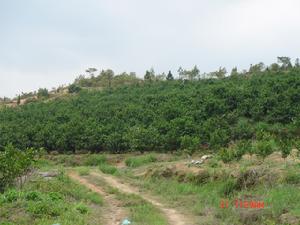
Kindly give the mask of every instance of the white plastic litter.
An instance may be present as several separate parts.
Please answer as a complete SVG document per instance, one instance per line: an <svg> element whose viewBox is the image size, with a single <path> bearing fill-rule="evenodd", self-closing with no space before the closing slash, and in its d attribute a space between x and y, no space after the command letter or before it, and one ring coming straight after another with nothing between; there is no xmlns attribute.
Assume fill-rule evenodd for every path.
<svg viewBox="0 0 300 225"><path fill-rule="evenodd" d="M125 219L123 220L121 225L130 225L132 223L127 219Z"/></svg>

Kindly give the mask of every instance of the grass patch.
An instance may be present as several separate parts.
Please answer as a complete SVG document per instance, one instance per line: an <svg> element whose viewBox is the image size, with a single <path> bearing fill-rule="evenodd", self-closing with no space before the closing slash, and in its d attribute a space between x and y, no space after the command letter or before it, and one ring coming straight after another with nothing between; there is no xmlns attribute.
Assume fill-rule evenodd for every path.
<svg viewBox="0 0 300 225"><path fill-rule="evenodd" d="M144 165L154 162L158 161L157 160L157 159L154 154L151 154L147 155L139 156L127 158L125 161L125 164L129 167L135 168L140 166Z"/></svg>
<svg viewBox="0 0 300 225"><path fill-rule="evenodd" d="M130 212L130 217L132 221L136 224L143 225L166 225L168 224L165 218L161 214L159 210L149 203L144 200L140 197L136 195L130 194L125 194L118 192L117 194L117 198L121 201L124 207L129 208Z"/></svg>
<svg viewBox="0 0 300 225"><path fill-rule="evenodd" d="M37 225L50 225L58 223L66 225L72 225L101 224L101 217L99 221L99 213L101 216L101 207L103 203L102 197L95 193L90 191L86 188L71 181L68 177L61 173L58 177L55 177L50 180L46 180L41 178L36 178L32 181L27 182L22 190L12 189L8 190L2 194L0 194L0 216L1 220L0 224Z"/></svg>
<svg viewBox="0 0 300 225"><path fill-rule="evenodd" d="M300 184L300 175L299 171L295 170L297 169L291 170L292 169L288 170L288 171L284 179L287 184Z"/></svg>
<svg viewBox="0 0 300 225"><path fill-rule="evenodd" d="M119 172L117 168L111 165L107 164L101 164L99 167L100 171L101 171L106 174L117 175L119 174Z"/></svg>
<svg viewBox="0 0 300 225"><path fill-rule="evenodd" d="M104 164L108 163L107 162L107 159L105 155L90 154L92 155L88 155L88 156L84 161L84 165L87 166L98 166Z"/></svg>
<svg viewBox="0 0 300 225"><path fill-rule="evenodd" d="M87 214L89 212L89 208L84 204L82 203L80 203L76 205L75 209L81 214Z"/></svg>
<svg viewBox="0 0 300 225"><path fill-rule="evenodd" d="M90 174L90 169L86 167L81 167L77 168L77 171L80 176L86 176Z"/></svg>

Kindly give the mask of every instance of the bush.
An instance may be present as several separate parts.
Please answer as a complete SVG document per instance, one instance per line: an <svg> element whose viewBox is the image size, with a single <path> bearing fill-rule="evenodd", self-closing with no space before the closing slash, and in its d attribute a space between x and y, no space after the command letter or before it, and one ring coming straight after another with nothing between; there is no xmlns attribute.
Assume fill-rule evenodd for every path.
<svg viewBox="0 0 300 225"><path fill-rule="evenodd" d="M42 200L42 194L40 192L34 191L32 191L25 194L25 199L29 201L38 201Z"/></svg>
<svg viewBox="0 0 300 225"><path fill-rule="evenodd" d="M75 84L71 84L68 88L68 92L71 93L77 93L81 91L81 87Z"/></svg>
<svg viewBox="0 0 300 225"><path fill-rule="evenodd" d="M0 151L0 166L1 164L0 171L0 191L3 191L6 187L10 185L14 182L16 178L20 177L28 172L35 161L34 159L37 152L33 149L31 148L21 151L20 150L15 148L10 144L4 148L4 151Z"/></svg>
<svg viewBox="0 0 300 225"><path fill-rule="evenodd" d="M199 149L200 143L200 139L197 137L193 137L186 135L180 138L180 145L181 149L183 149L190 155L192 155L195 151L195 150Z"/></svg>
<svg viewBox="0 0 300 225"><path fill-rule="evenodd" d="M254 130L252 126L248 120L243 118L239 119L236 125L233 129L233 138L236 139L240 140L241 139L251 139L254 133Z"/></svg>
<svg viewBox="0 0 300 225"><path fill-rule="evenodd" d="M219 156L221 160L225 163L227 163L235 159L236 157L233 149L225 148L221 149L219 152Z"/></svg>
<svg viewBox="0 0 300 225"><path fill-rule="evenodd" d="M48 89L44 88L40 88L39 90L38 88L38 93L37 94L38 98L40 98L45 97L45 98L49 97Z"/></svg>
<svg viewBox="0 0 300 225"><path fill-rule="evenodd" d="M272 139L266 140L267 139L257 141L254 145L253 148L253 153L255 153L263 157L265 157L272 153L273 152L279 149L274 139L270 138Z"/></svg>

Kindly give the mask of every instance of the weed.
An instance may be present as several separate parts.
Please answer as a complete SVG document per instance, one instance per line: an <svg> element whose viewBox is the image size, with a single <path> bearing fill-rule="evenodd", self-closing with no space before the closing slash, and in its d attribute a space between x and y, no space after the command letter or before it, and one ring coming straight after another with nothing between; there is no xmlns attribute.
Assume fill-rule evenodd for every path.
<svg viewBox="0 0 300 225"><path fill-rule="evenodd" d="M102 172L106 174L117 175L118 173L118 169L115 167L111 165L107 164L101 164L99 167L99 168Z"/></svg>
<svg viewBox="0 0 300 225"><path fill-rule="evenodd" d="M225 181L221 187L220 190L220 194L225 195L223 196L228 196L232 194L234 194L232 193L236 190L237 184L236 186L236 181L232 179L228 179L230 180Z"/></svg>
<svg viewBox="0 0 300 225"><path fill-rule="evenodd" d="M81 167L77 168L77 170L80 176L86 176L90 174L90 169L86 167Z"/></svg>
<svg viewBox="0 0 300 225"><path fill-rule="evenodd" d="M67 207L68 206L63 203L57 204L56 202L45 200L41 200L43 201L34 202L36 201L29 201L26 208L27 212L31 213L33 216L37 217L41 217L45 215L47 216L56 217L61 215L64 211L68 209Z"/></svg>
<svg viewBox="0 0 300 225"><path fill-rule="evenodd" d="M88 207L84 204L82 203L80 203L74 208L82 214L87 214L89 211Z"/></svg>
<svg viewBox="0 0 300 225"><path fill-rule="evenodd" d="M98 166L102 164L106 164L107 163L107 159L105 155L100 155L92 154L90 155L85 159L84 164L86 166Z"/></svg>
<svg viewBox="0 0 300 225"><path fill-rule="evenodd" d="M12 202L16 201L21 198L22 194L22 192L17 191L13 189L11 190L10 190L5 193L4 194L3 198L3 202Z"/></svg>
<svg viewBox="0 0 300 225"><path fill-rule="evenodd" d="M285 178L285 182L288 184L300 184L300 175L298 171L294 170L289 170L286 175Z"/></svg>
<svg viewBox="0 0 300 225"><path fill-rule="evenodd" d="M99 205L103 205L103 198L97 193L93 192L89 192L88 194L87 192L87 199L94 203Z"/></svg>
<svg viewBox="0 0 300 225"><path fill-rule="evenodd" d="M133 168L138 167L143 165L148 164L152 162L156 162L157 160L157 158L152 154L148 154L150 155L146 155L140 156L127 158L125 161L125 163L128 167L132 167Z"/></svg>
<svg viewBox="0 0 300 225"><path fill-rule="evenodd" d="M28 201L38 201L42 200L42 194L40 192L34 191L32 191L25 194L25 199Z"/></svg>

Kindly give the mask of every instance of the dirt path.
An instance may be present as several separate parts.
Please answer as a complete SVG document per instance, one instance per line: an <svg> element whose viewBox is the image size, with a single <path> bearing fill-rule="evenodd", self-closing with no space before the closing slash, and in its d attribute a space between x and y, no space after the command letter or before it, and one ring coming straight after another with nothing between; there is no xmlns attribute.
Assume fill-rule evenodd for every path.
<svg viewBox="0 0 300 225"><path fill-rule="evenodd" d="M124 193L126 193L138 195L159 209L160 209L167 219L169 224L172 225L189 225L193 224L192 222L188 220L186 216L178 212L177 210L167 207L161 203L153 197L149 195L141 194L138 188L128 184L126 184L120 181L116 178L112 176L104 174L100 172L92 172L91 175L100 177L100 178L104 179L106 183Z"/></svg>
<svg viewBox="0 0 300 225"><path fill-rule="evenodd" d="M105 225L120 225L122 220L126 217L127 214L125 209L122 207L120 202L114 198L114 196L105 192L101 187L94 185L90 183L85 179L81 177L74 172L71 172L68 174L70 178L77 181L81 184L85 186L94 192L98 193L104 198L105 204L104 210L102 214L103 218L105 221Z"/></svg>

